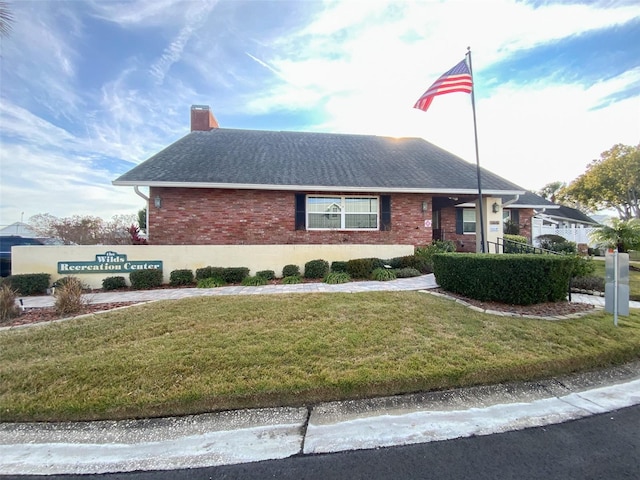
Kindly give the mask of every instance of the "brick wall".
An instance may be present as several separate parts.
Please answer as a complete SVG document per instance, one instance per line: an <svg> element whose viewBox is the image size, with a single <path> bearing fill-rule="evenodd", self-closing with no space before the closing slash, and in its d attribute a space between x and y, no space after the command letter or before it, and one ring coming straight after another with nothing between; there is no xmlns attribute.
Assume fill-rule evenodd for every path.
<svg viewBox="0 0 640 480"><path fill-rule="evenodd" d="M277 191L180 188L168 188L152 187L150 192L149 219L149 243L155 245L243 245L282 244L390 244L427 245L432 241L432 227L425 227L425 221L431 220L431 198L425 195L413 194L391 194L391 231L313 231L295 230L295 192ZM156 196L161 197L161 207L157 209L153 203ZM428 212L422 211L422 201L428 201ZM341 192L321 192L322 195L333 194L341 196ZM374 193L364 193L361 195L377 195Z"/></svg>
<svg viewBox="0 0 640 480"><path fill-rule="evenodd" d="M442 236L443 240L450 240L456 242L456 250L462 252L476 252L476 237L475 233L471 234L460 234L456 233L456 207L450 207L441 209L441 222ZM532 218L534 213L533 209L519 209L519 217L520 235L527 237L531 242L531 232Z"/></svg>

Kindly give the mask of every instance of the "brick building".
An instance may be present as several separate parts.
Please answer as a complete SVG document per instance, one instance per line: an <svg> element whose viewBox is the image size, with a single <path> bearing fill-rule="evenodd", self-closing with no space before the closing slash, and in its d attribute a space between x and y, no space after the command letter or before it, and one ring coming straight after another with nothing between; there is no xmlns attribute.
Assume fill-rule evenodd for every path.
<svg viewBox="0 0 640 480"><path fill-rule="evenodd" d="M459 251L477 251L477 167L420 138L389 138L380 136L222 129L207 106L191 106L191 132L114 181L113 185L132 186L148 203L148 240L151 245L231 245L330 244L425 245L436 239L454 240ZM521 235L530 235L532 209L542 207L538 196L535 204L529 203L524 189L486 170L482 170L483 208L486 238L502 234L503 222L507 217L521 227ZM141 193L137 187L149 187L148 197Z"/></svg>

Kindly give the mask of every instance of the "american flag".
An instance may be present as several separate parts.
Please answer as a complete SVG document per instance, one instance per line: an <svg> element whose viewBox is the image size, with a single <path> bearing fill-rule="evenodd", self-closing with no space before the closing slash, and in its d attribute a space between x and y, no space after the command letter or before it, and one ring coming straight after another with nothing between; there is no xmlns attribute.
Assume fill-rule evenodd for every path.
<svg viewBox="0 0 640 480"><path fill-rule="evenodd" d="M471 93L473 84L471 74L465 59L456 65L436 80L423 95L419 98L413 107L425 111L429 108L435 96L455 92L460 92Z"/></svg>

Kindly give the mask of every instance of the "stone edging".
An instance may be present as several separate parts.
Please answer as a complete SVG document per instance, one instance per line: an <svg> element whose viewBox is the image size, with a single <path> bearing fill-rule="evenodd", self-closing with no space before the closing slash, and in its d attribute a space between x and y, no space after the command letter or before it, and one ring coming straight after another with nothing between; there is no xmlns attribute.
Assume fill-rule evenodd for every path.
<svg viewBox="0 0 640 480"><path fill-rule="evenodd" d="M566 315L550 316L545 316L522 314L511 312L498 311L489 309L485 309L478 307L458 298L445 294L428 290L419 290L420 293L427 293L439 297L451 300L474 311L499 316L539 320L552 321L565 320L579 318L590 314L592 311L578 312ZM594 306L595 311L603 308L602 307Z"/></svg>

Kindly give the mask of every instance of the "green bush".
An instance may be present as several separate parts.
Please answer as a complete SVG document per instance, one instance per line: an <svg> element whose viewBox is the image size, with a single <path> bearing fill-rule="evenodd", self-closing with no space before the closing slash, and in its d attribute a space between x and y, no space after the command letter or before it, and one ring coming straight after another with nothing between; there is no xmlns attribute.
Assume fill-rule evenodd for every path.
<svg viewBox="0 0 640 480"><path fill-rule="evenodd" d="M545 255L523 254L519 255L463 254L446 253L434 255L434 271L437 282L443 289L483 301L495 301L507 304L528 305L538 303L561 301L566 298L573 266L571 257L563 255Z"/></svg>
<svg viewBox="0 0 640 480"><path fill-rule="evenodd" d="M215 288L225 286L226 282L222 278L218 277L207 277L201 279L197 281L197 288Z"/></svg>
<svg viewBox="0 0 640 480"><path fill-rule="evenodd" d="M524 236L508 234L504 234L503 239L504 239L503 252L508 254L523 253L533 253L533 248L528 245L528 239Z"/></svg>
<svg viewBox="0 0 640 480"><path fill-rule="evenodd" d="M324 277L324 283L331 284L341 284L350 282L351 278L348 273L344 272L331 272Z"/></svg>
<svg viewBox="0 0 640 480"><path fill-rule="evenodd" d="M384 268L385 263L383 260L376 258L361 258L359 259L352 259L347 262L347 272L352 278L363 279L369 279L374 269L379 268Z"/></svg>
<svg viewBox="0 0 640 480"><path fill-rule="evenodd" d="M114 290L123 288L127 287L125 278L121 276L117 276L113 277L107 277L102 280L102 290Z"/></svg>
<svg viewBox="0 0 640 480"><path fill-rule="evenodd" d="M241 283L244 286L256 286L267 285L269 281L265 278L261 276L257 275L253 276L248 276L244 278L243 279Z"/></svg>
<svg viewBox="0 0 640 480"><path fill-rule="evenodd" d="M573 278L571 281L571 287L575 289L584 290L588 290L601 292L605 292L605 283L604 278L600 277L595 277L585 277Z"/></svg>
<svg viewBox="0 0 640 480"><path fill-rule="evenodd" d="M575 278L587 277L591 277L594 273L596 269L595 265L592 258L578 255L572 255L573 262L572 277Z"/></svg>
<svg viewBox="0 0 640 480"><path fill-rule="evenodd" d="M8 276L3 280L3 284L8 286L22 296L35 295L45 295L50 284L50 274L44 273L38 273L36 274L21 274Z"/></svg>
<svg viewBox="0 0 640 480"><path fill-rule="evenodd" d="M290 264L283 266L283 268L282 273L283 277L298 276L300 276L300 269L298 265Z"/></svg>
<svg viewBox="0 0 640 480"><path fill-rule="evenodd" d="M540 244L540 248L560 253L570 253L574 254L577 253L577 249L576 244L565 239L565 238L558 235L550 234L546 235L541 235L536 238Z"/></svg>
<svg viewBox="0 0 640 480"><path fill-rule="evenodd" d="M392 280L396 279L396 274L394 270L385 268L377 268L373 270L371 277L373 280L380 281L385 281Z"/></svg>
<svg viewBox="0 0 640 480"><path fill-rule="evenodd" d="M282 281L283 284L298 284L302 282L301 277L298 275L292 275L288 276L285 276Z"/></svg>
<svg viewBox="0 0 640 480"><path fill-rule="evenodd" d="M313 260L306 263L304 269L304 274L305 278L311 278L315 279L324 278L329 272L330 267L328 262L321 259L316 259L318 260Z"/></svg>
<svg viewBox="0 0 640 480"><path fill-rule="evenodd" d="M347 271L347 262L345 261L333 261L331 264L330 270L331 272L340 273L346 273Z"/></svg>
<svg viewBox="0 0 640 480"><path fill-rule="evenodd" d="M179 269L171 271L169 284L176 287L179 286L188 286L194 284L194 278L193 271L189 269Z"/></svg>
<svg viewBox="0 0 640 480"><path fill-rule="evenodd" d="M213 277L223 279L224 268L208 266L206 267L196 269L195 281L198 281L202 279L209 278Z"/></svg>
<svg viewBox="0 0 640 480"><path fill-rule="evenodd" d="M245 267L228 267L223 270L222 278L228 283L242 283L243 279L249 276L249 269Z"/></svg>
<svg viewBox="0 0 640 480"><path fill-rule="evenodd" d="M163 278L162 270L158 269L147 269L143 270L138 270L130 273L129 278L132 289L149 289L159 287L162 283L162 276Z"/></svg>
<svg viewBox="0 0 640 480"><path fill-rule="evenodd" d="M424 274L432 273L432 265L425 257L420 255L414 254L414 255L392 258L388 262L391 267L395 269L407 268L411 268L415 269Z"/></svg>
<svg viewBox="0 0 640 480"><path fill-rule="evenodd" d="M455 242L448 240L436 240L431 243L433 244L423 247L416 247L415 254L425 259L428 265L433 269L433 255L438 253L455 252L456 250Z"/></svg>
<svg viewBox="0 0 640 480"><path fill-rule="evenodd" d="M258 271L255 275L261 277L268 281L275 279L275 272L272 270L265 270L261 271Z"/></svg>
<svg viewBox="0 0 640 480"><path fill-rule="evenodd" d="M422 275L420 271L419 271L414 268L406 267L408 268L404 268L394 269L397 278L407 278L416 277Z"/></svg>

